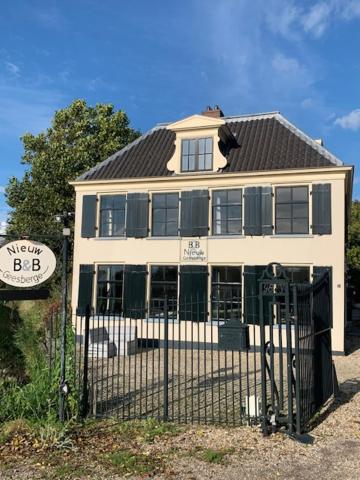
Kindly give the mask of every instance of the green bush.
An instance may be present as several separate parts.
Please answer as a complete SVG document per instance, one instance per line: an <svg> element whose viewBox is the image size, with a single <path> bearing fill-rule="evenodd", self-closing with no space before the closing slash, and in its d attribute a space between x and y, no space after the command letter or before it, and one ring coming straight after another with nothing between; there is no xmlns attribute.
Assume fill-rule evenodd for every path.
<svg viewBox="0 0 360 480"><path fill-rule="evenodd" d="M0 379L0 422L21 418L38 421L46 419L54 421L57 416L59 401L60 355L59 349L60 345L58 322L55 326L55 335L57 335L57 349L53 352L54 360L50 362L47 330L46 311L43 307L36 306L21 314L21 320L14 334L14 343L23 358L24 380L14 379ZM73 418L77 412L77 402L75 384L74 353L74 333L69 325L67 333L67 353L66 376L72 392L69 396L66 403L66 418Z"/></svg>

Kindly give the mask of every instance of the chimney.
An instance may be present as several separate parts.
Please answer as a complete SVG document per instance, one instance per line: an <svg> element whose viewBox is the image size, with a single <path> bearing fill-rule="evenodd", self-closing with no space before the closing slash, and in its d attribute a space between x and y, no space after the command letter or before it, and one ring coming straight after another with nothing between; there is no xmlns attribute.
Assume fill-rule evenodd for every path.
<svg viewBox="0 0 360 480"><path fill-rule="evenodd" d="M213 109L211 106L207 106L205 110L206 111L201 112L201 115L208 116L208 117L217 118L224 117L224 113L223 112L218 105L215 105Z"/></svg>

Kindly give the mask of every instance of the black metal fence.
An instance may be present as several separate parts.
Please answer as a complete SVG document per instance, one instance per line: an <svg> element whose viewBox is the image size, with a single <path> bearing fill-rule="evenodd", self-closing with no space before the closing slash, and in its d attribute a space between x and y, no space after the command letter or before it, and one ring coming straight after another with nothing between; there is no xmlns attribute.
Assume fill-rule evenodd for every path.
<svg viewBox="0 0 360 480"><path fill-rule="evenodd" d="M183 311L179 313L175 299L156 299L144 310L142 305L125 315L98 315L88 308L85 315L73 315L76 338L77 380L82 399L82 415L115 416L123 420L152 417L179 422L186 422L237 425L262 423L264 434L273 428L283 427L290 432L302 432L313 415L333 393L331 346L330 303L329 281L326 275L313 285L292 285L282 270L271 265L264 272L257 290L243 299L223 299L216 304L205 299L191 298L183 304ZM253 321L244 323L243 309L251 310Z"/></svg>

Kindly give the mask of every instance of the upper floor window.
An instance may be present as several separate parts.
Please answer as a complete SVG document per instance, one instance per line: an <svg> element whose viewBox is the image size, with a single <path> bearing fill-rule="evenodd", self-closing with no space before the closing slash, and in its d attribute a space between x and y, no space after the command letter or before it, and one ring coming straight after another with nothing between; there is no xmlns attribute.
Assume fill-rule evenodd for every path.
<svg viewBox="0 0 360 480"><path fill-rule="evenodd" d="M242 189L231 189L227 190L213 191L212 214L212 231L213 235L233 235L242 233Z"/></svg>
<svg viewBox="0 0 360 480"><path fill-rule="evenodd" d="M100 237L125 236L125 217L126 199L126 195L103 195L100 199Z"/></svg>
<svg viewBox="0 0 360 480"><path fill-rule="evenodd" d="M178 236L179 208L179 193L159 193L157 194L153 194L152 199L152 236Z"/></svg>
<svg viewBox="0 0 360 480"><path fill-rule="evenodd" d="M276 187L276 202L275 206L276 226L276 234L309 234L309 201L308 186L295 186L293 187Z"/></svg>
<svg viewBox="0 0 360 480"><path fill-rule="evenodd" d="M181 172L208 171L213 169L213 138L198 138L196 139L183 139L181 145Z"/></svg>

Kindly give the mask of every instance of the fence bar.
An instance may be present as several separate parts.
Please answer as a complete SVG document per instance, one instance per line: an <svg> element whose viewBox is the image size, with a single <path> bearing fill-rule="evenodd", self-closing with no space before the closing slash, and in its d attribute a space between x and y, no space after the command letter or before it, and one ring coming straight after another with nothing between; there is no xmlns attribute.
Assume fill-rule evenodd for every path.
<svg viewBox="0 0 360 480"><path fill-rule="evenodd" d="M85 324L84 347L84 358L83 367L84 371L83 378L83 386L82 384L83 389L82 393L81 410L81 415L84 419L88 413L89 408L89 404L88 373L89 348L90 315L90 307L87 305L85 315Z"/></svg>
<svg viewBox="0 0 360 480"><path fill-rule="evenodd" d="M163 368L163 417L164 421L168 420L169 411L168 398L169 394L168 389L169 376L168 373L169 353L168 324L169 319L168 318L168 301L167 296L165 296L164 305L164 342L163 363L164 361Z"/></svg>

